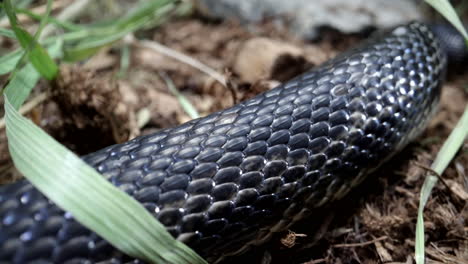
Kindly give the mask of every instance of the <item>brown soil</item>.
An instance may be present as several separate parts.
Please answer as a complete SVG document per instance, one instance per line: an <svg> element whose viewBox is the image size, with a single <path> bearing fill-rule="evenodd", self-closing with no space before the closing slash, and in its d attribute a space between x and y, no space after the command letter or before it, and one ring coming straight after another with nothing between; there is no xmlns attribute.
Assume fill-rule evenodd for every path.
<svg viewBox="0 0 468 264"><path fill-rule="evenodd" d="M229 90L210 77L186 64L134 43L131 47L131 65L125 75L118 77L121 43L110 49L103 50L83 65L62 68L61 77L52 85L42 82L36 89L32 97L43 90L50 94L49 99L28 113L30 118L67 146L79 154L89 153L109 144L125 141L137 135L153 132L161 128L174 126L190 119L168 88L166 74L202 115L222 109L271 87L279 80L272 79L282 73L280 80L288 79L308 67L319 64L360 40L360 36L346 36L333 32L327 33L319 43L306 43L266 22L250 33L237 24L229 22L222 23L204 22L197 17L169 22L158 28L145 33L149 38L198 60L228 78ZM443 142L455 125L468 101L468 75L452 76L444 87L440 111L420 138L380 170L343 201L292 228L289 233L282 234L269 244L235 260L250 263L270 259L274 263L413 263L415 228L420 189L427 171ZM468 263L468 179L466 175L468 162L468 144L465 143L434 189L424 214L425 220L428 263ZM268 56L265 69L258 74L255 82L249 74L249 82L242 79L242 66L234 71L238 56L255 56L248 52L241 52L246 42L258 36L291 45ZM4 130L0 131L0 180L9 181L16 175L9 159ZM313 248L303 249L319 233L324 236ZM325 226L316 226L328 218L329 227L323 232ZM152 113L148 119L142 118L147 112Z"/></svg>

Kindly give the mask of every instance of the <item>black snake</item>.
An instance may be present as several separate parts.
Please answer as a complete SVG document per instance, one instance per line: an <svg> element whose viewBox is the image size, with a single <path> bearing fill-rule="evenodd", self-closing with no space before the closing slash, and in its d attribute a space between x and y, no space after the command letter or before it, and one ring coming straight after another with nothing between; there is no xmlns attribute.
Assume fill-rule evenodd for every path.
<svg viewBox="0 0 468 264"><path fill-rule="evenodd" d="M264 243L276 232L284 231L293 223L308 216L311 210L343 197L372 171L415 138L423 129L437 105L446 68L446 56L430 29L422 23L414 22L376 35L357 47L273 89L225 110L149 135L139 137L125 143L109 147L82 158L115 185L135 198L160 221L175 238L185 243L209 261L216 261L222 257L239 253L254 245ZM26 180L0 187L0 263L92 263L101 261L124 262L140 262L121 254L106 241L74 220L72 216L53 204Z"/></svg>

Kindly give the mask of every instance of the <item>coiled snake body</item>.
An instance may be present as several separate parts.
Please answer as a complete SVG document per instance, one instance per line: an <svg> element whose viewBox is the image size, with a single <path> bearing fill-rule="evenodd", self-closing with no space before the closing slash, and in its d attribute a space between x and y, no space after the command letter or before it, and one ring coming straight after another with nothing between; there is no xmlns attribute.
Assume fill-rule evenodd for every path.
<svg viewBox="0 0 468 264"><path fill-rule="evenodd" d="M309 215L312 209L341 198L373 169L401 149L423 130L438 101L446 64L445 57L431 31L423 24L415 22L373 37L358 47L276 88L230 108L184 124L107 148L84 157L85 161L95 168L114 184L143 204L166 228L176 238L184 242L209 261L214 261L223 256L238 253L255 244L260 244L268 240L274 232L284 231L294 222ZM75 221L71 215L63 211L52 203L29 183L25 180L0 188L0 263L24 263L41 260L45 263L87 263L106 260L125 261L131 259L118 253L110 244Z"/></svg>

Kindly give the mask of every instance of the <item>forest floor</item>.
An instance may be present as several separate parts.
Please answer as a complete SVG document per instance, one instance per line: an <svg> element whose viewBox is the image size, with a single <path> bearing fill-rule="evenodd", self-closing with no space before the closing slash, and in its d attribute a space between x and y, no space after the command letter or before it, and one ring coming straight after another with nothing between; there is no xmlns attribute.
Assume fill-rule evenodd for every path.
<svg viewBox="0 0 468 264"><path fill-rule="evenodd" d="M126 141L130 138L180 124L191 119L169 87L173 84L193 105L202 116L214 111L221 110L267 89L333 57L366 37L362 35L345 35L331 31L324 33L322 39L313 43L303 41L267 22L249 31L234 22L213 22L195 17L171 20L156 28L142 32L135 38L128 38L112 47L103 50L82 64L68 65L62 64L60 78L53 83L40 82L30 98L47 97L27 111L27 116L61 142L80 155L94 151L108 145ZM272 263L413 263L415 229L420 190L429 167L443 143L463 112L468 100L468 73L456 74L454 69L443 89L440 108L428 127L418 139L385 165L342 201L293 227L289 233L281 234L267 245L230 262L248 261L253 264L270 259ZM432 194L424 213L425 222L427 263L468 263L468 145L467 141L441 177ZM6 182L18 178L9 157L4 128L0 132L0 180ZM189 65L185 56L181 58L179 52L198 61L219 75L206 73ZM127 71L121 71L121 56L125 46L129 46L130 62ZM164 55L160 49L152 47L151 43L158 43L169 49L170 56ZM319 233L324 235L312 248L303 249ZM321 227L315 227L325 219L330 224L324 233ZM217 77L226 79L228 88L216 81ZM2 38L0 43L4 48L12 44ZM143 37L149 40L145 42L137 40Z"/></svg>

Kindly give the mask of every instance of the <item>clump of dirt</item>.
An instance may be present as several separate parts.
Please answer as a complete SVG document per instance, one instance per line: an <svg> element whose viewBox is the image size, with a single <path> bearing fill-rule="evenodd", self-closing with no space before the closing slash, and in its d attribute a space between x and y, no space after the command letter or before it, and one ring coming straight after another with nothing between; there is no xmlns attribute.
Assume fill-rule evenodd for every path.
<svg viewBox="0 0 468 264"><path fill-rule="evenodd" d="M124 142L138 134L134 112L131 105L126 103L120 91L118 82L114 80L107 74L97 74L97 72L73 67L62 66L57 78L50 87L50 93L54 102L58 104L58 109L61 116L60 122L53 123L61 129L54 129L49 125L49 131L54 132L55 136L61 140L76 143L71 147L79 154L94 148L99 149L111 144Z"/></svg>

